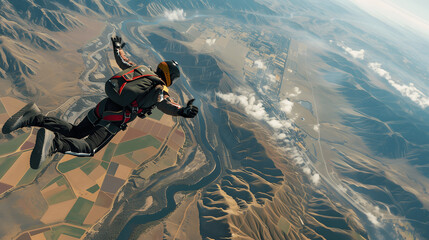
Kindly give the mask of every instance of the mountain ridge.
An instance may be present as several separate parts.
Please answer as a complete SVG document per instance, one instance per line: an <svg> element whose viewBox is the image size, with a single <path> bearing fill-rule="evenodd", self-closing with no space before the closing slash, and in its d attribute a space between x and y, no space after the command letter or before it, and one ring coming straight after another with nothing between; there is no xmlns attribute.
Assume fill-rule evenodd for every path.
<svg viewBox="0 0 429 240"><path fill-rule="evenodd" d="M35 98L38 93L46 92L44 88L37 90L33 85L44 79L39 79L44 74L36 74L43 69L47 68L40 66L49 61L42 56L50 55L53 51L57 52L70 46L55 33L68 32L87 28L87 21L83 17L98 20L105 19L114 16L130 15L132 12L121 4L118 0L108 0L104 1L96 0L72 0L48 1L16 0L2 0L0 7L0 54L2 61L0 64L0 77L12 83L12 93L17 94L21 97L30 98ZM59 56L67 58L71 55L64 56L60 54ZM10 92L7 88L4 92Z"/></svg>

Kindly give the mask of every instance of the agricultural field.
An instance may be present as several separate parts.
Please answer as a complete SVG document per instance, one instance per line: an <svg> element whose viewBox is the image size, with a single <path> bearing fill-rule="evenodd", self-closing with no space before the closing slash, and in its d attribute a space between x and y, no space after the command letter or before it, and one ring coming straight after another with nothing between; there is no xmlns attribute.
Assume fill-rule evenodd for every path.
<svg viewBox="0 0 429 240"><path fill-rule="evenodd" d="M138 168L145 169L142 173L146 177L176 164L178 151L183 145L185 141L185 135L183 131L171 116L164 115L159 111L154 111L154 115L144 119L137 119L129 125L128 129L117 134L107 146L91 157L79 157L57 154L54 161L49 161L36 170L31 169L29 165L29 158L34 145L37 128L19 130L15 134L1 135L0 142L0 197L7 197L6 193L11 193L22 186L32 185L38 177L46 178L46 174L42 171L54 163L56 172L37 190L41 200L39 205L43 211L37 219L45 227L38 225L33 228L23 229L15 238L20 240L43 239L51 240L64 239L78 239L104 216L110 211L114 201L123 185L127 182L133 171ZM13 98L0 98L0 119L3 120L0 125L11 115L26 104ZM161 150L165 153L161 159L157 157Z"/></svg>

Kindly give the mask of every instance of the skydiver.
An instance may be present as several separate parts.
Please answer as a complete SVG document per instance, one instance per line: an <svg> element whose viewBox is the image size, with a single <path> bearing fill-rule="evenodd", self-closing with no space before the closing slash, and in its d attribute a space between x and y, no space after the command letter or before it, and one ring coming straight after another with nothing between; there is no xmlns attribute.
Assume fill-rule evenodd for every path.
<svg viewBox="0 0 429 240"><path fill-rule="evenodd" d="M33 126L41 127L37 133L36 142L30 158L30 164L31 168L36 169L50 156L58 152L65 154L69 154L80 157L88 157L92 156L110 142L111 139L121 130L125 130L127 123L132 121L137 117L143 118L147 115L151 114L151 110L156 107L165 114L187 118L194 118L198 112L198 108L192 104L193 99L188 102L187 106L183 107L175 102L168 94L168 88L174 81L180 77L180 71L177 62L173 61L162 61L158 66L152 76L142 75L141 81L147 84L139 87L147 87L146 91L136 96L131 106L123 107L108 97L98 103L79 124L75 125L55 117L44 116L35 103L29 103L7 120L2 129L2 134L7 134L20 128ZM117 36L111 38L115 59L120 68L124 70L110 79L126 74L128 70L137 69L135 73L142 69L149 69L144 66L138 66L127 58L123 49L125 43L123 43L121 37ZM147 85L149 77L152 81L152 86Z"/></svg>

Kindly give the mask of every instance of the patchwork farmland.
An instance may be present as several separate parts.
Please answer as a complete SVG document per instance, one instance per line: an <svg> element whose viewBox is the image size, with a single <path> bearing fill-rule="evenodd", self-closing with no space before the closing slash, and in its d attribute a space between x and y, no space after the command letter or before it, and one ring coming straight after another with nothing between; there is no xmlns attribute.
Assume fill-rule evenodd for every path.
<svg viewBox="0 0 429 240"><path fill-rule="evenodd" d="M56 155L53 162L49 161L43 164L38 170L34 170L29 167L29 158L34 145L37 128L26 128L7 135L1 135L0 144L0 197L7 197L7 194L33 184L37 181L43 179L44 184L40 186L36 192L40 209L36 210L33 206L27 206L28 213L33 210L40 213L33 217L39 222L40 227L36 229L30 229L22 228L20 234L14 237L19 240L44 239L50 240L65 239L78 239L104 216L109 212L117 195L132 173L134 169L140 168L144 169L141 175L147 178L164 169L175 165L178 151L183 145L185 141L185 134L172 117L155 110L153 115L144 119L137 119L129 125L127 130L118 133L106 147L92 157L81 158L68 155ZM26 104L16 99L8 98L0 98L0 128L6 119ZM55 171L49 174L42 172L51 165L55 166ZM162 150L169 154L162 158L153 158Z"/></svg>

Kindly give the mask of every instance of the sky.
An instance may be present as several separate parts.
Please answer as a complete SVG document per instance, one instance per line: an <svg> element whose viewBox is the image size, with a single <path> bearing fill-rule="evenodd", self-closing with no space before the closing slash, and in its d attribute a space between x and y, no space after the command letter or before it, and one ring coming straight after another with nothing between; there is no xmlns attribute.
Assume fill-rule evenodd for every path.
<svg viewBox="0 0 429 240"><path fill-rule="evenodd" d="M414 14L427 21L429 21L429 1L425 0L389 0L393 3L398 6L408 10L409 11Z"/></svg>
<svg viewBox="0 0 429 240"><path fill-rule="evenodd" d="M429 38L429 1L425 0L349 0L359 7L372 15L385 21L390 21L395 24L407 28L411 29L415 31L428 38Z"/></svg>

